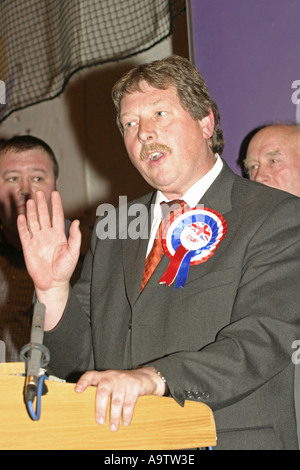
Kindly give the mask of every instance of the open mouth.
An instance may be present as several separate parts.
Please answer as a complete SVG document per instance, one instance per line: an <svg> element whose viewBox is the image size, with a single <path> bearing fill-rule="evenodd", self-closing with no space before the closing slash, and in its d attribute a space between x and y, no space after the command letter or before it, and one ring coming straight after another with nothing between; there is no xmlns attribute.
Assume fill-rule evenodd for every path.
<svg viewBox="0 0 300 470"><path fill-rule="evenodd" d="M163 152L156 151L149 154L149 159L152 161L156 161L160 159L164 154Z"/></svg>
<svg viewBox="0 0 300 470"><path fill-rule="evenodd" d="M163 144L151 143L152 144L144 145L141 151L141 155L140 156L141 160L146 160L146 159L152 162L155 162L159 160L167 154L171 154L171 148L166 145Z"/></svg>

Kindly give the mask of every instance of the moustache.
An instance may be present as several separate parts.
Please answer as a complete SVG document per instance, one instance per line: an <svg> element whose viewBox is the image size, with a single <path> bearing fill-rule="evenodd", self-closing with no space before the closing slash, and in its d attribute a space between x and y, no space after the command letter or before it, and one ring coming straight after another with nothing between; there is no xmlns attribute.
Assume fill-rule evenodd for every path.
<svg viewBox="0 0 300 470"><path fill-rule="evenodd" d="M166 145L162 144L152 143L151 144L147 144L143 145L143 146L140 153L140 158L143 162L145 160L147 153L156 151L159 152L166 152L171 153L171 148Z"/></svg>

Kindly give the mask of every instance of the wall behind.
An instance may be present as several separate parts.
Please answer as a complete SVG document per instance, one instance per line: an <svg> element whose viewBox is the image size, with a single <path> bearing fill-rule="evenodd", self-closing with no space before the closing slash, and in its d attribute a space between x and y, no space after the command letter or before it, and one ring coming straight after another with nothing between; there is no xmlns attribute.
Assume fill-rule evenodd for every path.
<svg viewBox="0 0 300 470"><path fill-rule="evenodd" d="M299 94L292 86L300 87L300 76L298 54L300 6L299 0L220 0L188 0L191 23L191 46L194 62L206 81L211 95L218 105L221 113L221 126L224 130L225 142L224 157L235 172L240 173L238 162L240 147L246 135L253 129L270 121L285 121L298 119L299 111L296 99Z"/></svg>

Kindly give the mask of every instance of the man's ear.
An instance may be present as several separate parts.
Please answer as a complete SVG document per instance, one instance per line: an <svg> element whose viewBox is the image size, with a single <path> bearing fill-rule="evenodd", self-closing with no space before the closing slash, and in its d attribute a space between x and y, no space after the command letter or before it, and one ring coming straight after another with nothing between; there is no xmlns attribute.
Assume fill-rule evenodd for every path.
<svg viewBox="0 0 300 470"><path fill-rule="evenodd" d="M214 129L214 116L212 111L211 108L209 114L202 119L200 121L201 126L203 131L203 135L205 139L209 139L212 137Z"/></svg>

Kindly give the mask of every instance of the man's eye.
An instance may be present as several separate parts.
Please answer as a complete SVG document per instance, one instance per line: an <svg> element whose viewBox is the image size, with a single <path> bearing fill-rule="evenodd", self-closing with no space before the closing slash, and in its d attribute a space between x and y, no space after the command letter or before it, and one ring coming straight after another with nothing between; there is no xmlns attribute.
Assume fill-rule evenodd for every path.
<svg viewBox="0 0 300 470"><path fill-rule="evenodd" d="M128 129L136 125L136 122L132 121L128 121L130 122L126 122L124 125L124 128L127 129Z"/></svg>
<svg viewBox="0 0 300 470"><path fill-rule="evenodd" d="M245 166L245 168L249 175L250 174L251 174L258 169L258 165L257 164L253 164L249 165L249 164Z"/></svg>
<svg viewBox="0 0 300 470"><path fill-rule="evenodd" d="M277 163L279 161L276 159L272 159L271 162L273 163Z"/></svg>
<svg viewBox="0 0 300 470"><path fill-rule="evenodd" d="M162 116L166 115L166 111L159 111L156 113L160 116Z"/></svg>
<svg viewBox="0 0 300 470"><path fill-rule="evenodd" d="M6 180L10 182L14 182L18 179L17 178L16 176L11 176L13 177L10 177Z"/></svg>
<svg viewBox="0 0 300 470"><path fill-rule="evenodd" d="M38 176L34 176L36 177L33 177L33 181L35 182L39 182L43 179L42 178Z"/></svg>

